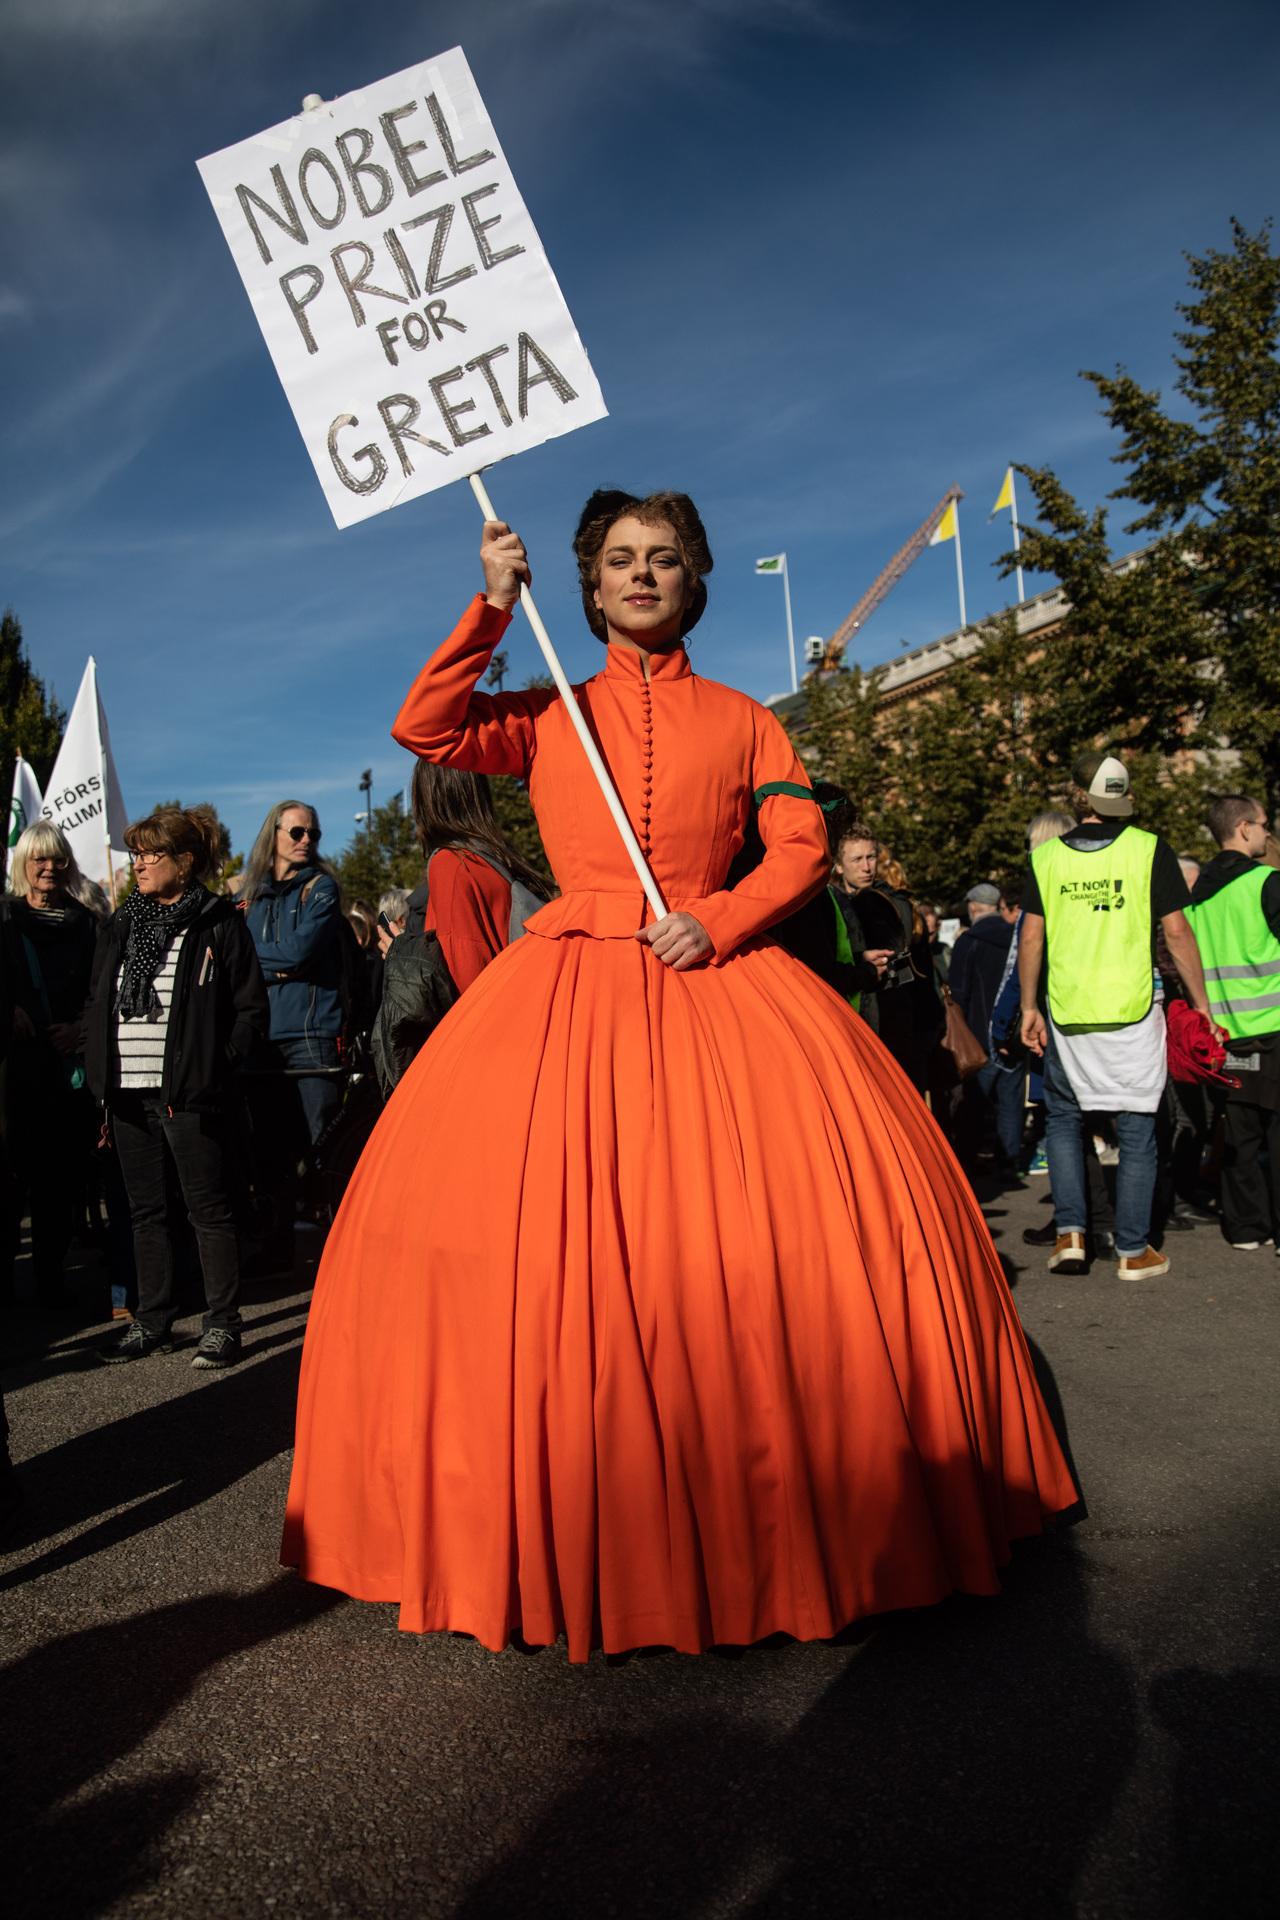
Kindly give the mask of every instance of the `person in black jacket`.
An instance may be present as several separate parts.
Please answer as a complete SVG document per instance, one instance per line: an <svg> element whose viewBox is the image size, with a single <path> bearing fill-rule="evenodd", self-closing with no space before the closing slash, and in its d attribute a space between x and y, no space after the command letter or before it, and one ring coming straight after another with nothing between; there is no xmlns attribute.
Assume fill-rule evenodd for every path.
<svg viewBox="0 0 1280 1920"><path fill-rule="evenodd" d="M1012 878L999 885L983 881L970 888L965 898L970 925L954 942L949 973L950 992L973 1034L988 1051L988 1063L962 1089L957 1117L957 1150L966 1169L971 1175L994 1130L996 1175L1013 1181L1019 1177L1025 1114L1026 1062L1021 1052L1012 1060L998 1052L991 1037L992 1017L1004 977L1019 911L1020 882Z"/></svg>
<svg viewBox="0 0 1280 1920"><path fill-rule="evenodd" d="M79 1309L63 1280L63 1262L84 1203L89 1160L97 1126L82 1064L82 1018L89 991L97 928L95 918L81 899L86 887L66 837L50 821L36 820L21 836L10 858L9 892L0 903L0 945L4 947L13 1005L6 1024L10 1054L0 1073L0 1290L11 1298L24 1204L30 1208L32 1264L38 1301L46 1307Z"/></svg>
<svg viewBox="0 0 1280 1920"><path fill-rule="evenodd" d="M100 1352L104 1361L117 1364L172 1349L174 1252L166 1205L166 1162L172 1159L198 1245L207 1305L202 1334L192 1364L198 1368L225 1367L240 1357L239 1260L230 1189L226 1103L231 1076L266 1034L267 993L249 930L231 902L200 884L219 864L218 820L210 807L160 809L125 832L139 885L100 934L86 1024L86 1063L90 1084L108 1112L132 1209L139 1300L135 1321Z"/></svg>

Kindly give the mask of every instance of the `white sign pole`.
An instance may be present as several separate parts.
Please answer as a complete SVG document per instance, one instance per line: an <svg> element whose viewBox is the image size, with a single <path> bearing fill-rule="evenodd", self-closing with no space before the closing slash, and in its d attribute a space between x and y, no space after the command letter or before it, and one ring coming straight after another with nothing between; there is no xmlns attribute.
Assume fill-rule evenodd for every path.
<svg viewBox="0 0 1280 1920"><path fill-rule="evenodd" d="M564 703L648 901L657 918L665 918L667 910L598 748L587 726L567 678L528 587L521 585L520 599L546 663ZM468 479L485 520L499 520L481 476L473 473Z"/></svg>

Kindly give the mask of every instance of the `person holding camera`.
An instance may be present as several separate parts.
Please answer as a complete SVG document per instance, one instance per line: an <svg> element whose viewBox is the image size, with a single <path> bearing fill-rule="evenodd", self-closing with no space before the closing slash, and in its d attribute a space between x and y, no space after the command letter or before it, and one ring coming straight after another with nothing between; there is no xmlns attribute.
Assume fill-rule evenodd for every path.
<svg viewBox="0 0 1280 1920"><path fill-rule="evenodd" d="M843 912L853 952L875 963L879 984L861 994L859 1012L922 1095L926 1092L929 1061L945 1023L925 928L905 887L902 869L881 847L871 827L853 820L840 833L835 856L835 895Z"/></svg>

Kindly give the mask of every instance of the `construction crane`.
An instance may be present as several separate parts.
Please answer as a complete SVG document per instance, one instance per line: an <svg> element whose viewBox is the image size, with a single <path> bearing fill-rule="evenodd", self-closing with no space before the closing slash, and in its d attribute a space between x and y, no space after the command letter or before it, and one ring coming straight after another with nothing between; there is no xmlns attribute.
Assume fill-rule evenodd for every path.
<svg viewBox="0 0 1280 1920"><path fill-rule="evenodd" d="M817 670L823 673L839 669L847 643L873 614L928 544L951 504L964 497L961 488L953 485L899 551L895 554L827 642Z"/></svg>

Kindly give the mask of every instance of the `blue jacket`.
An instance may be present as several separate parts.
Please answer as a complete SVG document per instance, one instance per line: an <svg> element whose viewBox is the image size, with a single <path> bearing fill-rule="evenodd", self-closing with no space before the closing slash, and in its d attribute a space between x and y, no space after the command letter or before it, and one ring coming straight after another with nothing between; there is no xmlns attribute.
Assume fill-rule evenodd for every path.
<svg viewBox="0 0 1280 1920"><path fill-rule="evenodd" d="M273 1041L307 1037L337 1038L343 1026L340 893L332 877L313 868L302 868L282 882L267 881L245 912L267 988L270 1013L269 1037Z"/></svg>

